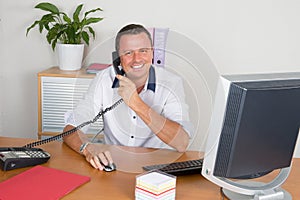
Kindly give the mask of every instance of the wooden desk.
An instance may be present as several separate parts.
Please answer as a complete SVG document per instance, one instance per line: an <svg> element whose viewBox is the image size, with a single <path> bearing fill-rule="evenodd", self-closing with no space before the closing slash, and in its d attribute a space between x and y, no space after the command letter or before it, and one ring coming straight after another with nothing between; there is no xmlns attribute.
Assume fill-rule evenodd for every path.
<svg viewBox="0 0 300 200"><path fill-rule="evenodd" d="M92 199L130 199L134 199L135 180L136 176L143 172L141 167L150 164L155 164L154 159L158 163L164 163L172 160L176 160L196 159L203 156L198 152L187 152L182 154L177 152L162 150L157 150L142 148L135 148L112 146L104 146L111 151L118 170L110 173L96 170L89 165L82 156L76 153L60 142L52 142L38 147L48 151L51 155L50 160L42 166L59 169L91 177L91 181L83 185L64 197L63 200ZM219 187L209 182L199 174L197 175L177 176L176 199L189 199L187 200L199 199L204 200L221 199L220 191ZM282 187L290 192L294 199L300 199L299 181L300 173L300 159L294 159L294 166L288 179ZM22 146L33 140L27 139L0 137L0 146ZM3 181L24 171L30 168L24 168L8 171L0 171L0 181ZM264 180L271 179L271 177L261 179Z"/></svg>

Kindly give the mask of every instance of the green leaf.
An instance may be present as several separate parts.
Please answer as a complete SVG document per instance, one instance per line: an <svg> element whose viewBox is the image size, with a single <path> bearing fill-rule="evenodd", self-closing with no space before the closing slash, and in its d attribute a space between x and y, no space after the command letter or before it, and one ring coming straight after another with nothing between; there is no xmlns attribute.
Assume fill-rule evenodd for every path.
<svg viewBox="0 0 300 200"><path fill-rule="evenodd" d="M50 28L48 24L44 24L44 28L49 31Z"/></svg>
<svg viewBox="0 0 300 200"><path fill-rule="evenodd" d="M52 50L55 51L56 43L57 45L57 39L56 39L52 42L52 46L51 44L52 48Z"/></svg>
<svg viewBox="0 0 300 200"><path fill-rule="evenodd" d="M80 23L76 22L73 22L72 25L74 33L74 34L80 31L81 26Z"/></svg>
<svg viewBox="0 0 300 200"><path fill-rule="evenodd" d="M30 30L36 26L38 24L39 24L40 21L38 20L36 20L31 26L27 28L26 35L27 36Z"/></svg>
<svg viewBox="0 0 300 200"><path fill-rule="evenodd" d="M56 34L53 34L49 31L47 35L46 36L47 41L50 45L52 43L50 42L54 39L55 35Z"/></svg>
<svg viewBox="0 0 300 200"><path fill-rule="evenodd" d="M55 39L55 37L56 39L60 30L60 26L58 25L56 25L49 30L47 35L46 36L48 43L51 44L51 41Z"/></svg>
<svg viewBox="0 0 300 200"><path fill-rule="evenodd" d="M53 14L47 14L49 15L45 15L41 18L40 22L40 33L42 30L41 31L42 27L41 26L45 26L43 27L47 30L49 30L49 24L52 25L52 22L55 22L55 18L51 15Z"/></svg>
<svg viewBox="0 0 300 200"><path fill-rule="evenodd" d="M97 9L93 9L89 11L85 12L84 17L85 18L87 18L85 17L91 13L98 11L104 11L100 8L95 8Z"/></svg>
<svg viewBox="0 0 300 200"><path fill-rule="evenodd" d="M82 9L83 5L84 4L80 4L76 9L74 13L73 14L73 19L75 22L79 22L79 15Z"/></svg>
<svg viewBox="0 0 300 200"><path fill-rule="evenodd" d="M61 28L57 35L55 39L52 41L56 43L58 40L62 42L62 43L66 43L64 42L65 38L65 36L64 38L65 33Z"/></svg>
<svg viewBox="0 0 300 200"><path fill-rule="evenodd" d="M76 36L74 26L69 26L65 29L67 30L65 31L67 35L68 41L67 43L69 44L73 44L77 43L75 42L76 40Z"/></svg>
<svg viewBox="0 0 300 200"><path fill-rule="evenodd" d="M95 34L94 30L90 27L89 26L87 27L90 33L92 34L94 40L95 38Z"/></svg>
<svg viewBox="0 0 300 200"><path fill-rule="evenodd" d="M64 13L63 12L63 17L64 21L68 23L69 24L73 23L72 22L70 18Z"/></svg>
<svg viewBox="0 0 300 200"><path fill-rule="evenodd" d="M40 3L34 7L37 8L38 8L45 11L48 11L55 14L59 14L59 12L58 8L54 5L50 3Z"/></svg>
<svg viewBox="0 0 300 200"><path fill-rule="evenodd" d="M68 37L66 33L66 29L68 28L64 25L60 25L60 27L59 31L57 35L57 39L61 41L63 44L67 44L68 42Z"/></svg>
<svg viewBox="0 0 300 200"><path fill-rule="evenodd" d="M86 31L82 31L81 35L86 44L89 45L89 36L87 32Z"/></svg>
<svg viewBox="0 0 300 200"><path fill-rule="evenodd" d="M39 31L41 34L44 27L44 25L43 21L39 21Z"/></svg>
<svg viewBox="0 0 300 200"><path fill-rule="evenodd" d="M96 23L104 19L102 18L88 18L87 20L86 18L85 25L88 25L93 23Z"/></svg>
<svg viewBox="0 0 300 200"><path fill-rule="evenodd" d="M41 19L41 21L48 22L48 23L51 22L55 22L55 18L54 18L53 14L48 14L44 15Z"/></svg>

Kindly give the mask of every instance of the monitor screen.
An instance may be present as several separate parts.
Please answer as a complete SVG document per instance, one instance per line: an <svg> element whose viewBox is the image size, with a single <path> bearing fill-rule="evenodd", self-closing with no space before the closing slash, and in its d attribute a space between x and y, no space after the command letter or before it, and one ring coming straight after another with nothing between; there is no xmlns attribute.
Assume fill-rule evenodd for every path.
<svg viewBox="0 0 300 200"><path fill-rule="evenodd" d="M214 108L210 125L206 146L202 174L209 179L212 177L217 178L251 179L262 176L276 169L282 169L290 166L299 131L300 119L300 73L274 73L272 74L234 75L220 76L215 98Z"/></svg>

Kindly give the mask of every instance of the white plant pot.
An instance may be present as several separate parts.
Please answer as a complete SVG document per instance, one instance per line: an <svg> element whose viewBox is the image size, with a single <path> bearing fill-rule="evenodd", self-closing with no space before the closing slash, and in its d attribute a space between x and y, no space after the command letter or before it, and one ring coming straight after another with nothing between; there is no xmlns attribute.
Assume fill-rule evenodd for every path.
<svg viewBox="0 0 300 200"><path fill-rule="evenodd" d="M57 44L56 47L58 58L59 67L61 70L65 70L70 71L78 70L82 67L82 63L84 50L84 44Z"/></svg>

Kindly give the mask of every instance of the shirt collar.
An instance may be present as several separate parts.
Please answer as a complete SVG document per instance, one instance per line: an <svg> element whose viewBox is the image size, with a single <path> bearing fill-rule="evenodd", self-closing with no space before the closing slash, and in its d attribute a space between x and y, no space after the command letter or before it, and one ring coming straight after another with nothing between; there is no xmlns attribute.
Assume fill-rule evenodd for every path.
<svg viewBox="0 0 300 200"><path fill-rule="evenodd" d="M147 89L152 90L154 92L155 92L156 84L156 79L155 70L153 66L151 65L150 69L149 70L149 75L148 80ZM112 85L112 88L118 88L119 86L119 80L116 78L115 78ZM126 73L122 70L124 73L123 75Z"/></svg>

